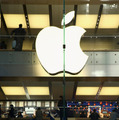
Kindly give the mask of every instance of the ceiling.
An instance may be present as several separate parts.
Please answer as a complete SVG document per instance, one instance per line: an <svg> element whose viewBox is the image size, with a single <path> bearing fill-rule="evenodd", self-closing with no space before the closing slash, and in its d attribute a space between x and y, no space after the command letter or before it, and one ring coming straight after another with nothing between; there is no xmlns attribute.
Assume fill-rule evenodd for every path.
<svg viewBox="0 0 119 120"><path fill-rule="evenodd" d="M10 4L49 4L53 5L54 4L59 4L57 5L62 4L63 4L63 0L34 0L36 1L32 0L19 0L21 1L17 0L9 0L11 1L7 0L1 0L1 3ZM83 4L87 3L94 4L110 4L119 3L119 0L65 0L66 4L70 5L73 4Z"/></svg>
<svg viewBox="0 0 119 120"><path fill-rule="evenodd" d="M61 77L32 77L34 78L28 77L0 77L0 86L20 86L24 88L25 92L26 95L5 95L4 91L0 87L0 100L52 100L57 100L61 94L62 96L63 94L63 78ZM13 27L10 28L7 26L8 22L5 18L5 14L15 14L28 16L30 14L34 15L35 14L48 14L49 16L49 25L60 27L62 26L60 24L62 19L63 13L63 0L1 0L1 11L2 9L1 18L1 26L2 32L1 30L2 35L10 35L11 31L15 28ZM94 24L94 28L88 28L86 34L87 36L94 35L118 35L119 31L119 24L118 22L116 26L117 27L113 28L100 29L98 24L100 23L100 17L102 14L105 15L119 15L119 0L66 0L66 13L73 10L75 11L75 16L73 20L69 25L76 25L76 18L78 14L83 15L97 15L96 19L96 23ZM66 99L73 100L82 100L80 101L87 100L118 100L118 95L107 95L109 96L103 95L99 95L98 91L96 91L96 95L76 95L76 91L77 87L98 87L98 90L103 88L101 87L119 87L119 78L117 77L86 77L66 77ZM29 95L27 88L29 86L45 86L49 87L49 95ZM37 35L38 33L42 28L31 28L30 23L30 19L25 17L24 17L27 33L29 35ZM117 22L118 20L118 16L116 20ZM11 21L14 22L16 21Z"/></svg>
<svg viewBox="0 0 119 120"><path fill-rule="evenodd" d="M23 87L24 91L25 91L25 95L6 95L2 88L1 87L0 96L0 100L58 100L59 96L62 95L63 95L63 77L25 77L0 77L0 86L3 87ZM92 100L104 100L111 101L118 100L118 97L119 95L100 95L100 91L98 94L99 89L102 90L102 88L109 87L119 87L118 77L85 77L67 77L65 78L66 82L66 86L65 91L66 99L69 100L89 101ZM28 90L26 93L26 89L28 89L28 87L48 87L49 89L49 94L47 95L34 95L29 93ZM76 95L77 87L87 87L84 89L96 87L99 88L95 91L95 95L88 95L88 93L80 95ZM39 91L40 93L40 90Z"/></svg>
<svg viewBox="0 0 119 120"><path fill-rule="evenodd" d="M28 35L37 35L42 28L49 26L56 26L61 28L61 21L63 17L63 0L19 0L2 0L1 9L1 25L2 31L0 32L4 35L8 34L9 35L14 28L18 27L18 23L22 23L24 28L26 29ZM119 15L119 0L66 0L65 10L65 14L69 13L69 12L74 10L75 12L74 19L66 26L73 25L79 26L85 28L87 32L86 31L85 36L92 35L107 35L111 33L111 35L118 35L119 27L119 21L118 23ZM41 18L40 15L48 15L44 19L43 16Z"/></svg>

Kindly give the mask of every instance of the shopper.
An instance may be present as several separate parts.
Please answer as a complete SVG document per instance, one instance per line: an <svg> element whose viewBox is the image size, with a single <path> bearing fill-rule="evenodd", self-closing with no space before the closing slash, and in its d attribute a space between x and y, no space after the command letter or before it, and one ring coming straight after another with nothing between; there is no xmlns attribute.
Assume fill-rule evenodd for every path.
<svg viewBox="0 0 119 120"><path fill-rule="evenodd" d="M7 43L6 45L5 41L2 41L0 44L0 49L7 49Z"/></svg>
<svg viewBox="0 0 119 120"><path fill-rule="evenodd" d="M93 113L92 112L90 116L88 116L92 119L90 120L99 120L100 116L99 115L96 111L96 108L95 110L94 108Z"/></svg>
<svg viewBox="0 0 119 120"><path fill-rule="evenodd" d="M42 117L43 115L40 107L39 106L36 112L36 120L42 120Z"/></svg>
<svg viewBox="0 0 119 120"><path fill-rule="evenodd" d="M13 105L11 103L9 110L8 116L9 120L13 119L14 117L15 119L15 110Z"/></svg>
<svg viewBox="0 0 119 120"><path fill-rule="evenodd" d="M116 119L118 116L118 114L115 109L113 109L110 115L110 119L108 120L116 120Z"/></svg>
<svg viewBox="0 0 119 120"><path fill-rule="evenodd" d="M63 101L63 96L58 97L61 99L58 101L58 106L60 111L60 120L64 120L64 119L67 120L67 108L66 107L67 107L67 102L65 100ZM65 109L64 109L65 106ZM66 116L64 117L64 116ZM63 118L65 118L63 119Z"/></svg>
<svg viewBox="0 0 119 120"><path fill-rule="evenodd" d="M0 106L0 119L2 115L1 105Z"/></svg>
<svg viewBox="0 0 119 120"><path fill-rule="evenodd" d="M12 36L14 34L15 35L14 39L16 42L15 50L17 51L21 51L22 49L24 37L26 33L25 29L22 28L22 24L19 24L19 28L14 29L11 33Z"/></svg>
<svg viewBox="0 0 119 120"><path fill-rule="evenodd" d="M80 118L87 118L86 114L85 114L83 110L80 115Z"/></svg>
<svg viewBox="0 0 119 120"><path fill-rule="evenodd" d="M17 118L23 118L23 116L21 112L18 112L18 114Z"/></svg>

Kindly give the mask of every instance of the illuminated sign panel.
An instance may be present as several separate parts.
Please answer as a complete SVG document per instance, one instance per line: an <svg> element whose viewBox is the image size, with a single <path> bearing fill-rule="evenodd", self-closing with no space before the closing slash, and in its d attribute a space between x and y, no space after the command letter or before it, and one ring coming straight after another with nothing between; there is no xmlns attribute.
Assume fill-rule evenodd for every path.
<svg viewBox="0 0 119 120"><path fill-rule="evenodd" d="M36 51L39 59L41 63L41 64L46 71L51 74L56 74L63 71L63 34L63 29L57 28L58 27L50 26L52 27L47 27L40 31L37 37L36 42ZM80 47L80 40L82 35L86 32L83 28L76 26L70 26L66 28L65 29L65 41L66 46L65 53L65 71L69 73L75 74L81 71L85 64L88 58L88 56L84 54ZM70 18L69 22L71 20L68 13L68 18ZM66 22L67 20L67 15L66 17Z"/></svg>

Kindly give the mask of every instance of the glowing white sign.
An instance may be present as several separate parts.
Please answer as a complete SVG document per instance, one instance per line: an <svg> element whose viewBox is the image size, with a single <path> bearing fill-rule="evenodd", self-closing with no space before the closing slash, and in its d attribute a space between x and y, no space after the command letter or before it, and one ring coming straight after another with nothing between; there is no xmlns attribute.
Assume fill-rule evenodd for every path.
<svg viewBox="0 0 119 120"><path fill-rule="evenodd" d="M37 37L36 42L36 51L39 59L41 63L41 64L47 72L51 74L55 74L60 72L63 71L63 29L62 29L55 27L51 26L53 27L47 27L40 31ZM65 53L65 71L70 73L75 74L79 72L84 66L88 58L88 56L84 54L80 47L80 40L82 35L86 32L83 28L75 26L71 26L66 28L65 29L65 41L66 46Z"/></svg>

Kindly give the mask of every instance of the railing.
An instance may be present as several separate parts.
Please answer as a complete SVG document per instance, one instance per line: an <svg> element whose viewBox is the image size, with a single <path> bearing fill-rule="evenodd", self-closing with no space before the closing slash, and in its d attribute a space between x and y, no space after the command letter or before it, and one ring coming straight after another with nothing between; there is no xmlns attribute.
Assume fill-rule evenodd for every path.
<svg viewBox="0 0 119 120"><path fill-rule="evenodd" d="M87 35L81 37L83 38L119 38L119 37L118 33L117 35ZM0 35L0 38L7 38L20 37L24 37L24 35ZM25 35L25 38L36 38L38 36L36 35Z"/></svg>
<svg viewBox="0 0 119 120"><path fill-rule="evenodd" d="M85 44L84 47L87 47L82 49L84 50L87 49L91 50L89 49L96 50L94 49L99 50L97 49L101 50L99 49L104 50L106 49L109 50L107 49L111 50L109 49L114 50L119 49L118 44L119 46L118 38L119 40L119 35L84 35L86 36L82 36L81 41L89 39L89 40L86 44L85 41L83 44ZM3 41L7 44L7 49L12 50L12 47L13 39L17 37L21 38L19 37L24 37L25 39L23 43L24 44L22 50L27 50L25 49L30 50L34 50L35 48L35 42L37 35L24 35L26 36L18 35L0 35L0 42ZM101 43L99 43L101 46L101 48L98 47L98 44L95 44L97 40L98 41L99 41L102 40ZM106 40L106 42L107 42L108 38L109 40L110 41L110 38L112 40L110 44L110 42L109 43L105 43L104 41ZM95 40L93 41L90 43L90 40ZM82 47L84 45L80 46ZM103 46L106 45L106 47ZM92 42L94 43L93 45ZM108 47L107 45L108 44Z"/></svg>

